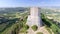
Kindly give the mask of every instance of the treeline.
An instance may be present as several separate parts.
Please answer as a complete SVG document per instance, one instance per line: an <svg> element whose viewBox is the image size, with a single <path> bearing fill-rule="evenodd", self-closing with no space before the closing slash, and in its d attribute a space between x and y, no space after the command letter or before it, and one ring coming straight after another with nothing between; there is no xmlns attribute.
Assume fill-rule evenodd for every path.
<svg viewBox="0 0 60 34"><path fill-rule="evenodd" d="M6 30L6 29L10 27L14 24L17 23L16 21L20 20L17 18L14 19L9 19L1 21L0 26L0 33L1 33ZM3 27L2 28L2 26L3 26Z"/></svg>
<svg viewBox="0 0 60 34"><path fill-rule="evenodd" d="M42 16L42 20L47 27L51 28L54 33L55 34L60 34L60 28L55 24L54 23L54 22L50 20L43 14L41 14Z"/></svg>
<svg viewBox="0 0 60 34"><path fill-rule="evenodd" d="M5 23L7 24L8 23L10 24L6 25L8 27L4 27L6 28L1 31L3 32L0 32L0 34L18 34L20 29L25 26L25 25L27 18L27 14L23 14L25 15L20 17L21 18L16 18L8 20L9 21Z"/></svg>
<svg viewBox="0 0 60 34"><path fill-rule="evenodd" d="M0 14L9 13L13 13L20 12L24 12L28 10L30 8L18 7L11 8L13 7L9 8L0 8Z"/></svg>

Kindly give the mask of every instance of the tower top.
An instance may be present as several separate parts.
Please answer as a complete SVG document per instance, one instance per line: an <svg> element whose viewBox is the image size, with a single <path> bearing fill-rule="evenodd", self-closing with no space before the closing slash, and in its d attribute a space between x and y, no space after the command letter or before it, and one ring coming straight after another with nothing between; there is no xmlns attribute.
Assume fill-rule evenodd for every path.
<svg viewBox="0 0 60 34"><path fill-rule="evenodd" d="M36 9L40 7L30 7L30 10L32 8L36 8Z"/></svg>
<svg viewBox="0 0 60 34"><path fill-rule="evenodd" d="M38 16L40 14L39 7L31 7L30 10L30 15L33 16Z"/></svg>
<svg viewBox="0 0 60 34"><path fill-rule="evenodd" d="M38 11L38 7L31 7L30 10L34 11Z"/></svg>

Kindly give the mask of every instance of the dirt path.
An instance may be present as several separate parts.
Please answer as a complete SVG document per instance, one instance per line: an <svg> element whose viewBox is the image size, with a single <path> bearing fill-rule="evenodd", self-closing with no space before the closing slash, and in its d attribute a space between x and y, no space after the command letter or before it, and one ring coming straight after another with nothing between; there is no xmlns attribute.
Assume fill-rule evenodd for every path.
<svg viewBox="0 0 60 34"><path fill-rule="evenodd" d="M29 29L27 34L36 34L38 32L42 32L44 34L49 34L49 32L45 29L44 25L43 27L40 27L37 31L33 31L31 28Z"/></svg>
<svg viewBox="0 0 60 34"><path fill-rule="evenodd" d="M51 34L46 30L45 26L38 28L38 30L37 31L33 31L31 27L27 30L29 32L27 34L36 34L38 32L42 32L44 34ZM18 33L20 34L24 34L26 33ZM52 34L54 34L53 31Z"/></svg>

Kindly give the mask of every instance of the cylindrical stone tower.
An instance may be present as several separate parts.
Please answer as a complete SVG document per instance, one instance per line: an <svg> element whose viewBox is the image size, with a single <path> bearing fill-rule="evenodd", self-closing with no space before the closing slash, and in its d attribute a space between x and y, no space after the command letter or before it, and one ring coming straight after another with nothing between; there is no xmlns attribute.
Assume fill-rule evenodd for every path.
<svg viewBox="0 0 60 34"><path fill-rule="evenodd" d="M42 26L42 23L40 15L40 9L37 7L31 7L30 10L30 15L28 16L27 23L26 24L30 26L37 25L38 27Z"/></svg>

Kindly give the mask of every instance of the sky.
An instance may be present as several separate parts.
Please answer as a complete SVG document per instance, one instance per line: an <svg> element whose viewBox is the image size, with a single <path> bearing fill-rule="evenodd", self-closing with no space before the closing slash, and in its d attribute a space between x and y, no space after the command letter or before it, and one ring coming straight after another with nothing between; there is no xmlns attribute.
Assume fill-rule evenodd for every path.
<svg viewBox="0 0 60 34"><path fill-rule="evenodd" d="M60 6L60 0L0 0L0 7L28 7L33 6L37 6L41 7L42 5L42 7L47 6Z"/></svg>

